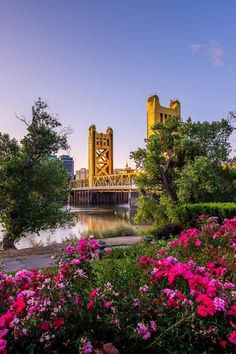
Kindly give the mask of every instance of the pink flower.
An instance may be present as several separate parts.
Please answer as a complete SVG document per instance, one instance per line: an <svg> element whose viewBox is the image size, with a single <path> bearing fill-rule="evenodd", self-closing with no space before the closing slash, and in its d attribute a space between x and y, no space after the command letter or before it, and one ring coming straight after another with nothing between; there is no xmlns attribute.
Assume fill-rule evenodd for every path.
<svg viewBox="0 0 236 354"><path fill-rule="evenodd" d="M150 326L153 331L156 332L157 329L155 321L150 321Z"/></svg>
<svg viewBox="0 0 236 354"><path fill-rule="evenodd" d="M90 292L90 297L94 298L98 296L98 294L99 288L96 288L91 291Z"/></svg>
<svg viewBox="0 0 236 354"><path fill-rule="evenodd" d="M75 298L74 303L77 304L81 301L81 300L80 296L75 296Z"/></svg>
<svg viewBox="0 0 236 354"><path fill-rule="evenodd" d="M139 291L143 294L149 291L149 286L145 285L144 286L139 288Z"/></svg>
<svg viewBox="0 0 236 354"><path fill-rule="evenodd" d="M91 246L92 250L95 250L99 248L99 244L97 240L93 239L91 241Z"/></svg>
<svg viewBox="0 0 236 354"><path fill-rule="evenodd" d="M90 341L87 341L84 345L83 349L83 353L86 354L91 354L93 351L93 347Z"/></svg>
<svg viewBox="0 0 236 354"><path fill-rule="evenodd" d="M16 314L20 313L25 309L26 305L25 301L23 297L19 297L13 304L12 307L14 310Z"/></svg>
<svg viewBox="0 0 236 354"><path fill-rule="evenodd" d="M201 315L202 317L206 317L208 313L207 310L207 308L203 305L199 305L197 308L197 310L200 316Z"/></svg>
<svg viewBox="0 0 236 354"><path fill-rule="evenodd" d="M54 320L53 324L53 328L55 329L59 329L64 323L64 319L62 318L58 318Z"/></svg>
<svg viewBox="0 0 236 354"><path fill-rule="evenodd" d="M213 301L215 308L217 311L224 311L225 309L225 301L222 299L218 297L216 297Z"/></svg>
<svg viewBox="0 0 236 354"><path fill-rule="evenodd" d="M148 328L149 327L147 327L142 323L138 323L137 326L136 330L139 335L143 337L142 338L145 340L147 340L151 337L151 333Z"/></svg>
<svg viewBox="0 0 236 354"><path fill-rule="evenodd" d="M148 340L151 336L151 332L149 331L147 331L143 337L144 340Z"/></svg>
<svg viewBox="0 0 236 354"><path fill-rule="evenodd" d="M70 255L74 253L74 247L72 245L68 245L66 248L66 253Z"/></svg>
<svg viewBox="0 0 236 354"><path fill-rule="evenodd" d="M109 309L112 305L112 304L111 300L110 302L105 302L103 305L103 306L105 309Z"/></svg>
<svg viewBox="0 0 236 354"><path fill-rule="evenodd" d="M201 294L197 297L196 302L201 302L205 305L199 305L197 309L199 314L204 317L209 314L209 315L213 316L215 313L215 307L213 302L208 296L204 294Z"/></svg>
<svg viewBox="0 0 236 354"><path fill-rule="evenodd" d="M2 337L6 336L7 332L8 334L8 329L3 329L1 330L0 331L0 338L4 338Z"/></svg>
<svg viewBox="0 0 236 354"><path fill-rule="evenodd" d="M6 352L7 345L7 341L3 339L0 339L0 353L5 354Z"/></svg>
<svg viewBox="0 0 236 354"><path fill-rule="evenodd" d="M200 247L202 243L201 241L197 239L195 242L195 246L198 247Z"/></svg>
<svg viewBox="0 0 236 354"><path fill-rule="evenodd" d="M88 302L87 305L87 309L89 310L93 309L94 303L92 300Z"/></svg>
<svg viewBox="0 0 236 354"><path fill-rule="evenodd" d="M14 316L12 312L8 311L0 317L0 328L8 327L12 320L13 320Z"/></svg>
<svg viewBox="0 0 236 354"><path fill-rule="evenodd" d="M75 260L74 258L71 262L72 265L79 265L81 263L80 260L75 258Z"/></svg>
<svg viewBox="0 0 236 354"><path fill-rule="evenodd" d="M232 344L236 345L236 331L232 331L234 332L231 332L229 336L229 340Z"/></svg>
<svg viewBox="0 0 236 354"><path fill-rule="evenodd" d="M220 345L223 349L224 348L227 346L227 341L223 340L220 341Z"/></svg>
<svg viewBox="0 0 236 354"><path fill-rule="evenodd" d="M148 328L142 323L138 323L137 326L138 327L137 330L138 334L142 335L146 333L148 330Z"/></svg>
<svg viewBox="0 0 236 354"><path fill-rule="evenodd" d="M140 305L140 300L138 299L134 299L133 303L133 307L139 307Z"/></svg>

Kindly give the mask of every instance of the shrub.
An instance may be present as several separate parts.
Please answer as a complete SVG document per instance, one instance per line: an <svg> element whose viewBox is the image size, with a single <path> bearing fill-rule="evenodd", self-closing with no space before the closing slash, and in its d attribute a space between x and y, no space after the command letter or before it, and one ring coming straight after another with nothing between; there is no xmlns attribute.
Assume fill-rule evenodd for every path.
<svg viewBox="0 0 236 354"><path fill-rule="evenodd" d="M154 230L152 231L152 235L156 237L154 238L161 239L167 239L171 237L169 236L175 236L179 235L183 228L180 225L176 224L167 224L162 228L158 230Z"/></svg>
<svg viewBox="0 0 236 354"><path fill-rule="evenodd" d="M79 353L84 354L104 352L101 348L110 343L110 352L123 353L136 354L173 353L177 354L190 353L235 353L236 343L236 218L225 220L221 226L215 217L203 220L204 224L199 228L192 228L182 232L179 237L167 243L160 249L151 249L152 245L141 245L142 254L135 266L138 255L131 252L129 257L120 259L110 258L95 261L98 244L95 240L79 240L77 245L69 245L58 259L58 265L54 272L31 270L22 270L13 275L0 273L0 353L33 354Z"/></svg>
<svg viewBox="0 0 236 354"><path fill-rule="evenodd" d="M236 203L204 203L202 204L190 204L184 205L177 207L176 212L177 217L181 225L185 227L190 227L198 225L198 219L201 214L208 216L214 216L218 217L220 223L222 223L225 218L230 218L236 215Z"/></svg>
<svg viewBox="0 0 236 354"><path fill-rule="evenodd" d="M163 240L159 240L158 242L154 244L150 244L145 242L142 242L141 244L123 247L115 248L112 249L112 251L107 253L103 258L104 259L109 259L113 260L122 259L132 259L135 264L143 254L150 256L150 257L154 257L159 250L167 244L167 242Z"/></svg>

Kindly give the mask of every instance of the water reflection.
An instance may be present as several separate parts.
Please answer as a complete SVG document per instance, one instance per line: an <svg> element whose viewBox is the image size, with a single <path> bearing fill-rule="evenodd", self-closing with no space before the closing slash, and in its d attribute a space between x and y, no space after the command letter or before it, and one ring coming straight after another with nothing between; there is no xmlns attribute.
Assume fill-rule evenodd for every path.
<svg viewBox="0 0 236 354"><path fill-rule="evenodd" d="M121 206L96 206L87 207L71 208L71 212L76 214L78 217L73 227L58 228L54 232L48 231L41 231L39 235L35 234L30 234L23 238L16 244L17 248L21 249L31 247L37 245L48 245L54 243L60 243L68 238L75 237L80 237L80 233L87 231L102 231L106 229L111 228L117 225L118 223L123 222L128 224L132 224L132 220L134 215L134 211L130 210L127 205Z"/></svg>

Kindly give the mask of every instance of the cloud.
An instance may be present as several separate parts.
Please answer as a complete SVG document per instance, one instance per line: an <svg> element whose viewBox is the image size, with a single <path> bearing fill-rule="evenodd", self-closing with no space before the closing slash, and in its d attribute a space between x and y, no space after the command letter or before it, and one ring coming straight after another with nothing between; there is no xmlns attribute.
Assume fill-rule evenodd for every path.
<svg viewBox="0 0 236 354"><path fill-rule="evenodd" d="M205 44L199 43L194 43L191 45L191 49L193 53L197 53L201 54L209 59L214 66L223 66L224 64L224 50L218 41L211 41Z"/></svg>
<svg viewBox="0 0 236 354"><path fill-rule="evenodd" d="M215 66L223 66L224 64L224 50L217 41L211 41L209 44L209 48L207 54L207 55L212 61Z"/></svg>
<svg viewBox="0 0 236 354"><path fill-rule="evenodd" d="M191 48L193 52L196 52L200 50L203 46L203 45L199 43L195 43L191 45Z"/></svg>

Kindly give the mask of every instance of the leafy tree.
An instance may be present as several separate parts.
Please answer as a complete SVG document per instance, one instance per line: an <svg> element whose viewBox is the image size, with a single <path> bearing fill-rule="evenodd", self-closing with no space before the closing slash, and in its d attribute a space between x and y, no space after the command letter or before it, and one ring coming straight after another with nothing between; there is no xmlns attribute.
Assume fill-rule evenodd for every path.
<svg viewBox="0 0 236 354"><path fill-rule="evenodd" d="M193 122L190 118L185 122L178 117L173 117L165 122L156 124L153 128L153 134L146 141L146 147L142 149L140 148L131 153L131 158L135 160L136 166L140 169L140 173L136 180L136 182L143 197L138 201L138 212L137 216L138 220L144 221L145 215L141 210L147 209L149 222L150 220L150 210L154 211L153 203L154 199L156 204L155 213L152 217L155 223L160 223L163 218L163 213L167 218L174 214L175 206L179 203L214 201L226 201L235 199L235 173L230 168L226 168L225 164L230 161L229 156L231 150L231 146L229 140L234 128L228 119L224 119L214 122Z"/></svg>
<svg viewBox="0 0 236 354"><path fill-rule="evenodd" d="M47 104L39 99L32 108L32 119L29 123L25 119L21 119L26 125L27 129L27 133L19 144L16 140L10 138L8 134L0 134L0 221L4 230L3 247L6 248L14 245L14 241L18 240L28 232L38 232L43 229L54 228L70 220L70 214L66 211L62 210L62 202L65 197L67 188L67 175L63 165L60 161L50 159L50 155L57 153L59 149L67 149L68 145L67 141L68 129L62 129L57 117L47 112Z"/></svg>
<svg viewBox="0 0 236 354"><path fill-rule="evenodd" d="M202 156L198 157L192 162L187 163L180 174L179 178L176 180L178 201L182 204L193 203L218 201L219 202L235 201L235 197L236 187L235 183L236 179L236 170L228 167L215 164L206 157Z"/></svg>

